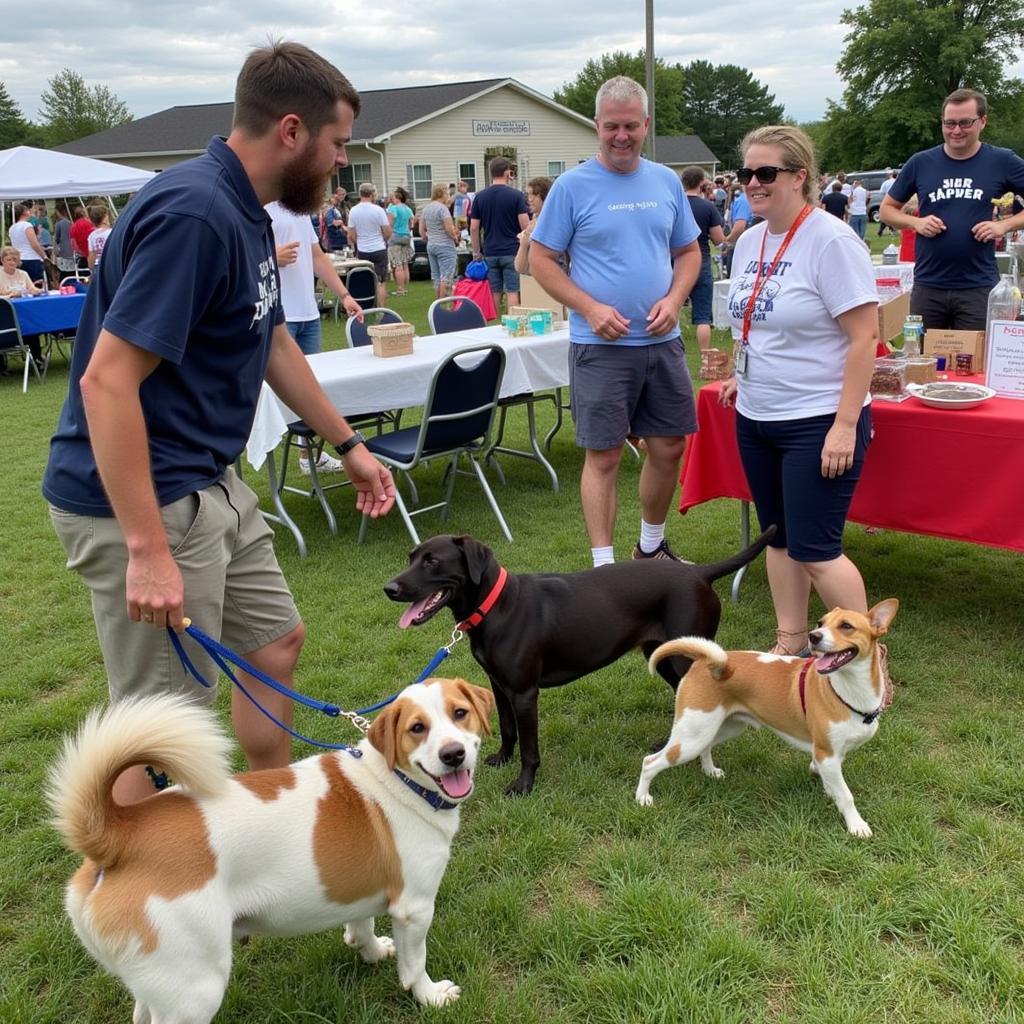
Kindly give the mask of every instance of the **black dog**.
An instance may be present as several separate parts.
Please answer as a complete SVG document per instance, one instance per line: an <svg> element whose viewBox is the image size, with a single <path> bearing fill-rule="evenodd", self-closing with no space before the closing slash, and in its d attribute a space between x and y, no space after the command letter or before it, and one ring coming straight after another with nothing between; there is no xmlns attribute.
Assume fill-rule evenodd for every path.
<svg viewBox="0 0 1024 1024"><path fill-rule="evenodd" d="M709 583L746 565L765 547L776 528L771 527L748 548L727 560L709 565L693 565L655 559L615 564L569 574L507 574L488 547L468 536L439 535L423 542L409 555L410 567L387 583L383 591L392 600L413 605L401 615L399 626L422 625L447 605L459 623L471 620L467 629L473 655L489 676L499 713L501 746L486 762L495 766L509 761L519 738L522 773L505 791L510 795L530 792L539 763L537 720L538 689L568 683L615 661L629 650L640 647L646 657L664 641L689 634L714 639L720 617L720 600ZM689 667L689 658L664 659L657 669L674 690Z"/></svg>

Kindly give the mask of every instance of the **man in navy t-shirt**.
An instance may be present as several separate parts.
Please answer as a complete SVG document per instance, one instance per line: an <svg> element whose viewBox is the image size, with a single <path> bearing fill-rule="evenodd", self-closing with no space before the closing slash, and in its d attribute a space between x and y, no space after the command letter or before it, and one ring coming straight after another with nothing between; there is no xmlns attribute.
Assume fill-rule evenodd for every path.
<svg viewBox="0 0 1024 1024"><path fill-rule="evenodd" d="M690 294L691 322L694 327L699 348L703 351L711 347L711 329L713 321L713 303L714 283L711 265L710 242L721 245L725 240L724 221L714 203L702 197L700 191L705 179L705 172L696 164L684 168L681 175L684 190L700 234L697 242L701 253L701 270Z"/></svg>
<svg viewBox="0 0 1024 1024"><path fill-rule="evenodd" d="M523 193L511 186L513 171L510 161L503 157L494 157L489 166L492 184L475 195L470 214L470 230L474 259L485 258L488 266L488 279L496 309L500 311L500 295L505 291L508 308L519 304L520 279L514 265L519 246L518 236L529 224L529 210ZM483 229L483 246L480 236Z"/></svg>
<svg viewBox="0 0 1024 1024"><path fill-rule="evenodd" d="M348 80L323 58L297 43L277 43L251 52L238 78L231 135L212 140L206 154L161 173L130 202L112 231L88 292L74 348L69 387L42 484L52 520L72 567L89 587L112 699L180 691L199 701L213 698L189 680L172 650L164 626L181 630L184 613L271 676L290 682L305 632L273 553L272 533L262 520L255 495L230 468L248 440L263 380L326 441L336 445L358 494L356 507L373 517L387 513L395 500L392 478L326 398L284 324L271 222L262 206L276 199L299 214L317 209L329 174L346 164L345 148L361 101ZM269 724L246 700L237 700L232 711L238 739L253 770L288 764L291 738ZM133 802L153 792L141 766L120 775L113 789L118 802ZM247 676L246 687L281 720L290 721L291 703ZM207 679L216 679L215 665L195 649L189 652Z"/></svg>
<svg viewBox="0 0 1024 1024"><path fill-rule="evenodd" d="M842 184L837 181L832 184L830 191L821 197L821 205L827 212L845 222L848 220L849 200L842 190Z"/></svg>
<svg viewBox="0 0 1024 1024"><path fill-rule="evenodd" d="M924 329L985 330L988 297L998 278L994 254L994 240L1024 225L1024 212L1000 221L993 220L993 201L1007 192L1024 193L1024 161L1012 151L982 143L979 136L987 123L987 102L984 94L966 88L951 93L943 103L942 122L944 144L912 155L882 202L879 219L895 228L916 230L917 236L914 286L911 298L911 312L923 317ZM915 193L918 197L919 217L904 213L902 208Z"/></svg>

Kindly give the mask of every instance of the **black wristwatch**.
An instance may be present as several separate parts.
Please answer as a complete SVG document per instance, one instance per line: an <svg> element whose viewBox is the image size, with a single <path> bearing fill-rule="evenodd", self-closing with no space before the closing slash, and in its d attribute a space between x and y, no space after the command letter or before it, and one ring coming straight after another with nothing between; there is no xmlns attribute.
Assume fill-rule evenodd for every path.
<svg viewBox="0 0 1024 1024"><path fill-rule="evenodd" d="M353 448L359 444L365 444L365 438L358 429L346 440L339 445L334 446L338 456L343 456L350 452Z"/></svg>

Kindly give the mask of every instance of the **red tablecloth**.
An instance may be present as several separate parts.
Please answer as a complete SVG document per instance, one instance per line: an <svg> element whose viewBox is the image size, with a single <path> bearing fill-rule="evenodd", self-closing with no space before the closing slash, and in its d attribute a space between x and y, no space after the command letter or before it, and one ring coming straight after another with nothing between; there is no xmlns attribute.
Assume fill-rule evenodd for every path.
<svg viewBox="0 0 1024 1024"><path fill-rule="evenodd" d="M480 308L487 321L496 319L497 315L489 285L487 281L474 281L467 278L462 278L456 281L453 291L453 295L467 297L473 300Z"/></svg>
<svg viewBox="0 0 1024 1024"><path fill-rule="evenodd" d="M875 435L850 509L850 520L874 526L1024 551L1024 401L996 397L973 409L952 411L930 408L912 398L898 404L875 401L871 407ZM691 437L681 473L680 512L718 497L751 500L735 439L735 410L718 404L719 383L703 387L698 396L699 433Z"/></svg>

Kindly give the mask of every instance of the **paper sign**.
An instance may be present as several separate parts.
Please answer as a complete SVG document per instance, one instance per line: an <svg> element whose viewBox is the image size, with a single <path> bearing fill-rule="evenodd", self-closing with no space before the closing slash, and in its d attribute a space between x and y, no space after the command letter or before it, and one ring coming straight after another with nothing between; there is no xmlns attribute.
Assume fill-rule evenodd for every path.
<svg viewBox="0 0 1024 1024"><path fill-rule="evenodd" d="M989 325L986 366L987 364L986 384L1001 396L1019 399L1024 399L1024 321L992 321Z"/></svg>

